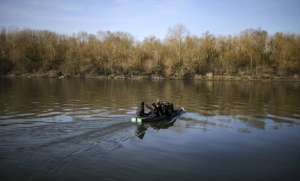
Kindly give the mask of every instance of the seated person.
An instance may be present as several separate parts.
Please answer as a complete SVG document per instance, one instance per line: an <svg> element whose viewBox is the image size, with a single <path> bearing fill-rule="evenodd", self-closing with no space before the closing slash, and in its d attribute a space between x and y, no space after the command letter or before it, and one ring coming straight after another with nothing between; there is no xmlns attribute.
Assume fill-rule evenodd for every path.
<svg viewBox="0 0 300 181"><path fill-rule="evenodd" d="M158 104L157 109L157 115L159 116L163 115L163 108L161 103L159 101L158 103L157 106Z"/></svg>
<svg viewBox="0 0 300 181"><path fill-rule="evenodd" d="M154 103L152 103L152 107L150 107L147 105L146 105L150 110L151 108L151 115L154 116L159 116L159 114L157 110L158 110L158 108L156 104Z"/></svg>
<svg viewBox="0 0 300 181"><path fill-rule="evenodd" d="M164 114L168 116L171 116L172 113L170 104L168 103L170 102L168 102L164 104Z"/></svg>
<svg viewBox="0 0 300 181"><path fill-rule="evenodd" d="M170 108L171 112L176 112L176 110L172 102L170 105Z"/></svg>

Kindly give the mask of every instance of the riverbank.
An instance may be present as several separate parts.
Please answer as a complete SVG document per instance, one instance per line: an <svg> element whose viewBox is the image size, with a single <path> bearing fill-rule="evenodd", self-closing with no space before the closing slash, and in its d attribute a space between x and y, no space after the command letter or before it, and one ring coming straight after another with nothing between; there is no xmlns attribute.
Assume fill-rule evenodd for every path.
<svg viewBox="0 0 300 181"><path fill-rule="evenodd" d="M263 75L215 75L215 76L211 74L203 75L186 76L164 75L149 74L137 75L106 75L108 76L102 75L81 75L63 76L56 73L49 72L51 73L37 74L11 74L1 76L3 77L9 77L32 78L58 78L62 79L67 78L87 78L110 79L141 79L174 80L208 80L241 81L300 81L300 79L299 75L289 76L285 76Z"/></svg>

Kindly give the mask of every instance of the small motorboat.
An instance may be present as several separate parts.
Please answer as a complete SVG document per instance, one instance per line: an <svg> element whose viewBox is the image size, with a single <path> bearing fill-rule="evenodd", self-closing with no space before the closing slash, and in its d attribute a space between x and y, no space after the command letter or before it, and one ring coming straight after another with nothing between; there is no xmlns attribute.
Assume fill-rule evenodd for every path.
<svg viewBox="0 0 300 181"><path fill-rule="evenodd" d="M186 113L185 112L184 108L180 108L180 109L175 110L172 114L168 116L168 115L155 116L141 117L132 117L131 120L133 122L155 122L165 120L170 120L176 117L181 115L182 113Z"/></svg>

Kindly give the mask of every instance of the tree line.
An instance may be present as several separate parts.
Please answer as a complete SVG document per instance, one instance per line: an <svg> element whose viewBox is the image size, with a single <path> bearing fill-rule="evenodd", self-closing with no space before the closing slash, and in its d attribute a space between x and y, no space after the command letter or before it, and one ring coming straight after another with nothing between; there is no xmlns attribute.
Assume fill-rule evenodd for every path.
<svg viewBox="0 0 300 181"><path fill-rule="evenodd" d="M137 75L180 76L192 77L209 73L216 75L268 75L287 76L300 74L300 38L299 34L278 32L273 35L268 34L267 31L260 29L246 29L237 35L221 36L216 36L208 32L203 33L202 36L192 35L184 25L180 24L169 28L166 37L162 40L154 36L150 36L141 41L136 40L131 34L124 32L99 31L95 34L90 34L86 32L79 32L72 35L59 34L48 30L38 30L11 28L1 28L0 39L0 71L1 75L46 74L52 73L56 75L73 76L107 76L122 75L126 76Z"/></svg>

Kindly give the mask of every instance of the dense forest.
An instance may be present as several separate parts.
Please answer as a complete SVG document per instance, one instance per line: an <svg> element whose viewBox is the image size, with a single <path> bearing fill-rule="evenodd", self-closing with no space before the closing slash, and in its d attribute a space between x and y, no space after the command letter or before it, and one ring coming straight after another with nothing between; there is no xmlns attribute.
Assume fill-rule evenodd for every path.
<svg viewBox="0 0 300 181"><path fill-rule="evenodd" d="M169 28L166 37L162 40L150 35L141 41L135 39L133 35L123 32L99 31L95 34L80 32L71 36L44 30L19 29L15 27L1 28L0 39L0 72L2 76L22 75L54 77L63 76L98 77L108 77L121 76L125 77L138 76L177 77L184 77L191 78L208 75L215 76L289 76L300 77L300 38L299 34L277 32L273 35L269 35L267 31L260 29L247 29L235 36L218 36L205 32L201 36L191 35L184 25L179 24Z"/></svg>

